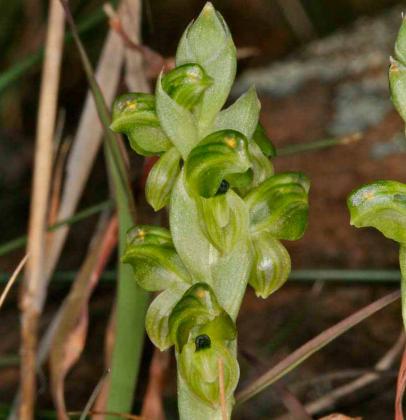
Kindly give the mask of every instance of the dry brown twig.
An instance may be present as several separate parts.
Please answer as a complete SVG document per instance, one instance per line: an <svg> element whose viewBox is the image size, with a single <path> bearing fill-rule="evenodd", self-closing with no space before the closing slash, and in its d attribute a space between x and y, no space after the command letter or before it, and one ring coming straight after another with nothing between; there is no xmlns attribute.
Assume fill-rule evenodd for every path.
<svg viewBox="0 0 406 420"><path fill-rule="evenodd" d="M138 42L135 42L124 27L122 20L112 7L110 3L105 3L103 7L104 10L109 19L110 28L115 31L122 39L127 48L134 50L140 54L145 60L145 68L147 77L151 79L156 77L163 69L168 70L173 68L175 64L173 57L165 58L160 54L148 47Z"/></svg>
<svg viewBox="0 0 406 420"><path fill-rule="evenodd" d="M162 395L165 384L166 376L169 366L170 360L170 351L165 351L161 352L159 349L155 349L153 355L150 366L149 371L148 385L145 394L141 414L145 419L161 420L165 420L165 416L162 398Z"/></svg>
<svg viewBox="0 0 406 420"><path fill-rule="evenodd" d="M89 398L84 409L81 414L80 419L81 420L85 420L91 410L91 408L96 400L99 394L102 389L104 383L108 376L111 370L107 369L106 369L102 376L99 380Z"/></svg>
<svg viewBox="0 0 406 420"><path fill-rule="evenodd" d="M397 382L396 396L395 405L395 420L404 420L403 407L403 402L406 385L406 349L404 349L400 367L399 370Z"/></svg>
<svg viewBox="0 0 406 420"><path fill-rule="evenodd" d="M23 257L23 258L20 262L11 276L4 289L0 297L0 308L2 307L8 294L18 277L18 276L22 270L27 260L28 256L28 254Z"/></svg>
<svg viewBox="0 0 406 420"><path fill-rule="evenodd" d="M405 344L405 336L403 331L395 343L383 356L375 365L375 372L369 372L362 375L358 378L348 383L338 387L329 393L309 403L304 406L307 412L312 415L315 415L320 412L332 408L339 400L376 381L381 377L380 372L383 372L389 369L393 364L402 350ZM279 416L277 420L287 420L291 417L288 415Z"/></svg>
<svg viewBox="0 0 406 420"><path fill-rule="evenodd" d="M103 132L90 91L86 98L78 129L72 143L66 166L66 176L63 186L63 190L58 213L57 220L62 220L71 217L75 211L94 162L100 147ZM113 100L116 94L121 74L121 70L125 59L129 62L129 57L136 56L131 62L132 67L131 80L133 84L131 90L145 91L146 79L140 63L141 57L131 50L126 51L121 37L111 29L108 34L97 66L96 77L102 89L103 95L109 105ZM65 226L53 232L47 252L45 271L43 279L44 283L48 284L57 263L69 231L69 226ZM47 357L54 333L60 321L60 310L48 328L39 345L37 359L37 366L42 365ZM119 13L126 15L127 9L136 10L141 6L139 0L125 0L125 11L123 3L119 8ZM16 411L21 395L21 388L17 392L9 418L11 420L18 419ZM139 32L139 21L133 19L128 26L135 33ZM137 79L139 88L136 88Z"/></svg>
<svg viewBox="0 0 406 420"><path fill-rule="evenodd" d="M64 35L64 14L58 0L52 0L50 4L45 51L45 57L42 76L37 124L35 159L29 228L28 251L30 256L27 262L26 275L21 303L22 317L21 334L22 338L21 353L21 378L22 396L20 408L20 419L29 420L33 418L34 407L36 392L36 355L38 322L45 298L47 285L44 281L44 269L46 241L46 227L52 166L53 146L58 94Z"/></svg>
<svg viewBox="0 0 406 420"><path fill-rule="evenodd" d="M57 220L61 220L73 216L101 144L103 130L100 123L90 91L87 96L77 132L73 141L66 167L66 177L64 181L63 190ZM141 56L131 51L125 51L122 39L116 32L110 29L97 66L96 77L101 87L107 103L111 103L115 96L120 79L122 66L125 58L127 63L131 61L132 74L128 79L132 81L131 90L145 91L147 84L144 73L140 64ZM60 255L70 227L65 225L53 233L52 238L47 254L44 282L48 284ZM38 349L37 366L43 364L48 354L52 339L61 317L61 312L57 313L42 339ZM21 389L16 395L9 418L11 420L17 419L16 408L19 403L21 395ZM139 0L125 0L125 12L129 8L134 11L139 10L140 5ZM135 34L139 32L139 20L132 20L128 25ZM123 3L119 8L119 13L125 15ZM136 56L135 59L130 60L130 56Z"/></svg>
<svg viewBox="0 0 406 420"><path fill-rule="evenodd" d="M85 346L88 324L88 306L91 295L117 243L118 222L115 216L107 221L102 215L100 225L92 240L86 257L77 275L69 293L65 299L61 309L60 321L55 331L51 345L50 354L50 366L52 393L59 419L67 419L64 394L64 380L66 375L79 358Z"/></svg>
<svg viewBox="0 0 406 420"><path fill-rule="evenodd" d="M131 414L113 412L109 411L89 410L88 414L92 415L94 419L99 418L97 419L103 418L106 416L112 416L123 419L130 420L151 420L153 419L148 419L144 417ZM82 412L79 412L73 411L68 413L69 416L76 416L81 415Z"/></svg>

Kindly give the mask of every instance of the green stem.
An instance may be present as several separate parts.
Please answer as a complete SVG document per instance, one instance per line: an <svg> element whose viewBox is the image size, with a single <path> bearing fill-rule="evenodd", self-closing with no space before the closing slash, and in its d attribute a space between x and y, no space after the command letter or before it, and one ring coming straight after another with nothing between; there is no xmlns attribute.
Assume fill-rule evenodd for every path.
<svg viewBox="0 0 406 420"><path fill-rule="evenodd" d="M217 407L211 407L201 401L191 394L186 384L178 373L178 400L179 420L225 420L222 415L221 408ZM227 419L231 419L231 415L233 403L230 399L227 403Z"/></svg>
<svg viewBox="0 0 406 420"><path fill-rule="evenodd" d="M401 272L401 293L402 311L402 315L405 331L406 329L406 244L400 244L399 259L400 266Z"/></svg>
<svg viewBox="0 0 406 420"><path fill-rule="evenodd" d="M110 391L107 402L107 411L121 413L131 411L132 403L138 375L144 339L144 321L148 297L148 293L139 288L135 281L130 267L124 265L120 260L118 270L118 287L115 340L111 364ZM119 144L120 140L110 129L110 113L100 88L95 78L93 69L79 37L67 0L60 0L65 10L67 21L70 26L74 40L78 49L95 103L98 115L105 130L105 136L104 147L109 175L113 184L119 222L119 255L122 255L125 246L127 230L134 224L135 208L126 167ZM119 416L108 416L110 420Z"/></svg>
<svg viewBox="0 0 406 420"><path fill-rule="evenodd" d="M54 224L50 225L47 229L48 232L52 232L63 226L67 225L71 225L78 222L83 220L106 209L111 208L113 204L111 200L106 200L95 205L84 209L71 217L62 220ZM23 235L1 245L0 246L0 256L6 255L10 252L25 246L27 242L27 235Z"/></svg>
<svg viewBox="0 0 406 420"><path fill-rule="evenodd" d="M301 143L289 145L277 149L277 157L281 157L286 156L308 152L320 150L331 147L339 145L347 145L359 141L362 137L362 133L354 133L342 137L325 139L307 143Z"/></svg>
<svg viewBox="0 0 406 420"><path fill-rule="evenodd" d="M21 77L34 66L38 64L42 61L44 54L44 49L40 47L37 51L23 58L11 67L0 74L0 94L2 92ZM101 8L94 12L89 16L85 18L77 25L79 34L84 33L93 28L98 24L106 19L104 11ZM65 43L72 41L72 34L68 32L65 36ZM113 0L113 5L117 3L117 0Z"/></svg>

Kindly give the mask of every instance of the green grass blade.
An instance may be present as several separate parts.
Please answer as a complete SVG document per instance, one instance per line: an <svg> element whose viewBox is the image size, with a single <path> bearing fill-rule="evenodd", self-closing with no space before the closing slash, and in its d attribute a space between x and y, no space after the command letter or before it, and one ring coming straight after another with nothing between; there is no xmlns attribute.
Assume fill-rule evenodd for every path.
<svg viewBox="0 0 406 420"><path fill-rule="evenodd" d="M113 412L127 412L131 410L133 397L137 379L144 338L144 320L148 298L148 294L139 288L133 278L131 270L120 262L118 272L118 285L116 329L116 335L111 366L110 389L107 405L107 410ZM109 174L113 183L119 221L119 252L121 256L125 242L126 231L134 224L135 209L126 168L117 137L112 132L109 128L110 122L110 115L101 91L95 79L92 67L80 39L66 0L60 0L66 12L67 21L70 26L75 43L78 49L96 106L99 117L105 129L105 152Z"/></svg>
<svg viewBox="0 0 406 420"><path fill-rule="evenodd" d="M42 61L44 54L43 48L39 48L37 51L23 58L11 67L0 74L0 94L13 83L21 77L34 66L38 64ZM93 28L106 19L105 13L103 12L102 7L89 16L83 19L77 26L79 33L84 33ZM69 42L72 41L72 34L68 32L65 36L65 42ZM117 3L117 1L112 1L113 5Z"/></svg>
<svg viewBox="0 0 406 420"><path fill-rule="evenodd" d="M78 212L70 218L64 219L48 227L47 231L50 232L54 231L63 226L67 225L71 225L87 218L104 210L112 207L112 200L106 200L95 205L84 209ZM0 256L3 256L17 249L21 248L25 246L27 242L27 235L23 235L0 245Z"/></svg>

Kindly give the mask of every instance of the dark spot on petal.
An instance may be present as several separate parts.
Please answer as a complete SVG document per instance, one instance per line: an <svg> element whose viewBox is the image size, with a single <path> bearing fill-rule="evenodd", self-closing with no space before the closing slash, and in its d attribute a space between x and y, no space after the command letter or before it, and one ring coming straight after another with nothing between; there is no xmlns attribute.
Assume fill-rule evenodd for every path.
<svg viewBox="0 0 406 420"><path fill-rule="evenodd" d="M195 343L196 351L212 347L211 346L211 341L209 336L205 334L204 334L197 336L195 339Z"/></svg>
<svg viewBox="0 0 406 420"><path fill-rule="evenodd" d="M216 195L218 195L225 194L228 190L230 186L229 182L223 179L216 193Z"/></svg>

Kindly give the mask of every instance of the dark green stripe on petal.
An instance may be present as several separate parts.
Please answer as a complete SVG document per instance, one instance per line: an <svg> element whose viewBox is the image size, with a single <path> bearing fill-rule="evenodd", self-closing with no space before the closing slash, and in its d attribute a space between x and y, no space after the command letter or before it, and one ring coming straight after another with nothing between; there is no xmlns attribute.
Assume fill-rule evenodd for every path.
<svg viewBox="0 0 406 420"><path fill-rule="evenodd" d="M277 290L287 281L291 268L291 262L289 254L286 249L279 240L273 238L271 234L267 232L261 232L253 237L252 241L253 251L253 265L249 280L249 284L253 287L257 296L266 298Z"/></svg>
<svg viewBox="0 0 406 420"><path fill-rule="evenodd" d="M198 143L198 145L191 151L185 164L186 176L186 180L192 194L199 195L206 198L213 197L217 192L222 182L228 175L242 173L246 172L251 166L249 159L247 146L248 142L244 135L234 130L222 130L211 134Z"/></svg>
<svg viewBox="0 0 406 420"><path fill-rule="evenodd" d="M229 253L234 247L247 230L248 224L248 214L246 206L243 200L232 190L228 190L225 194L220 194L210 198L201 198L197 201L197 205L200 217L201 228L211 243L222 253Z"/></svg>
<svg viewBox="0 0 406 420"><path fill-rule="evenodd" d="M224 392L226 399L231 397L237 385L239 377L239 367L236 358L226 346L220 343L214 342L210 342L210 346L196 350L196 343L188 343L184 348L179 357L179 365L180 373L184 379L192 393L206 403L215 406L220 406L219 364L221 360L223 371L223 376Z"/></svg>
<svg viewBox="0 0 406 420"><path fill-rule="evenodd" d="M146 199L151 206L157 211L163 208L169 201L171 192L177 177L180 172L180 165L181 155L175 147L173 147L165 152L153 166L148 176L145 188Z"/></svg>
<svg viewBox="0 0 406 420"><path fill-rule="evenodd" d="M138 154L146 156L160 153L168 149L172 146L170 141L161 128L159 122L155 109L155 99L153 95L141 93L128 93L117 98L113 105L112 123L110 127L113 131L127 135L131 146Z"/></svg>
<svg viewBox="0 0 406 420"><path fill-rule="evenodd" d="M162 292L153 300L148 309L145 322L147 334L152 342L162 351L174 345L169 336L169 327L168 323L169 317L174 307L188 288L188 284L180 284L175 287L166 290Z"/></svg>
<svg viewBox="0 0 406 420"><path fill-rule="evenodd" d="M174 247L168 230L160 227L142 225L144 226L136 226L129 232L127 246L122 261L131 265L136 279L140 286L147 290L152 291L164 290L169 287L176 286L180 283L190 283L191 281L189 274L176 252Z"/></svg>
<svg viewBox="0 0 406 420"><path fill-rule="evenodd" d="M302 174L293 172L275 175L269 178L254 189L244 198L249 210L251 230L253 233L260 232L265 230L270 233L277 239L294 240L299 239L303 234L307 226L308 212L308 199L309 181L307 177Z"/></svg>
<svg viewBox="0 0 406 420"><path fill-rule="evenodd" d="M352 192L347 201L347 203L350 213L352 225L358 227L373 227L380 231L383 235L400 243L406 243L406 184L394 181L378 181L373 183L365 185Z"/></svg>
<svg viewBox="0 0 406 420"><path fill-rule="evenodd" d="M230 317L219 304L213 291L207 283L198 283L189 288L174 308L169 319L169 329L171 338L179 352L181 352L185 344L190 341L194 341L195 337L201 333L210 334L212 339L223 340L227 341L235 338L236 332L235 325Z"/></svg>
<svg viewBox="0 0 406 420"><path fill-rule="evenodd" d="M163 89L165 90L167 94L179 104L188 109L191 110L198 104L204 92L213 82L212 78L208 76L200 65L196 64L184 64L172 70L163 76L161 80Z"/></svg>

